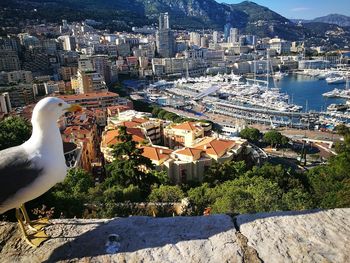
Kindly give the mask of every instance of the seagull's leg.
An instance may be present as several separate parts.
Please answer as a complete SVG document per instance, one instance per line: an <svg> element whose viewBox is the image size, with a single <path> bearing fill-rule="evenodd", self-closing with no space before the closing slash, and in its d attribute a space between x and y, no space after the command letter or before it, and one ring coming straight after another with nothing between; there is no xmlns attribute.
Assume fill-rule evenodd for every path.
<svg viewBox="0 0 350 263"><path fill-rule="evenodd" d="M19 224L21 230L25 237L27 237L27 235L24 225L22 218L22 217L18 208L16 208L16 212L15 214Z"/></svg>
<svg viewBox="0 0 350 263"><path fill-rule="evenodd" d="M35 221L31 221L29 217L25 207L23 203L20 208L24 216L25 222L27 225L28 223L28 228L36 232L44 227L49 224L48 219L44 218Z"/></svg>
<svg viewBox="0 0 350 263"><path fill-rule="evenodd" d="M29 229L36 232L39 230L35 228L31 225L31 222L25 207L23 203L20 207L20 211L21 210L24 217L25 223L26 224L27 224Z"/></svg>
<svg viewBox="0 0 350 263"><path fill-rule="evenodd" d="M50 238L45 234L45 232L44 231L40 231L32 235L28 235L26 230L25 229L24 223L22 217L20 213L20 209L18 208L16 208L16 217L18 221L20 228L25 239L28 244L33 247L38 247L41 243L45 241Z"/></svg>

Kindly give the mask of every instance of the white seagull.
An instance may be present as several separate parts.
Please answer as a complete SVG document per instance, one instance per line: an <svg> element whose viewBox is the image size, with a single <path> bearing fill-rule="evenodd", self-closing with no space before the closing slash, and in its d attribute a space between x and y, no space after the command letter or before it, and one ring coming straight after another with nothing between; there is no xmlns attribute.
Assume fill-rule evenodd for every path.
<svg viewBox="0 0 350 263"><path fill-rule="evenodd" d="M0 151L0 214L14 208L16 209L16 217L26 240L32 246L37 247L48 238L43 231L37 231L41 229L39 224L31 224L30 220L24 206L24 203L39 197L51 188L57 183L63 181L67 173L67 168L63 151L63 143L57 123L58 118L68 111L73 112L81 110L81 106L68 104L61 99L53 97L48 97L39 101L34 108L31 121L32 123L32 134L29 140L18 146L10 148ZM32 235L27 234L23 220L20 212L21 210L26 223L33 231L36 227L36 233Z"/></svg>

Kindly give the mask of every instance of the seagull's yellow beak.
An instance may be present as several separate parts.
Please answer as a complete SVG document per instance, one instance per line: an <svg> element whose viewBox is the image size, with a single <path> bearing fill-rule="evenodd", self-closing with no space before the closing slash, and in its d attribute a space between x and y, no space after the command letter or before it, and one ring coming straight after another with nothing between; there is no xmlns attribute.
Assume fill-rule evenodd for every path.
<svg viewBox="0 0 350 263"><path fill-rule="evenodd" d="M73 104L71 105L67 108L65 109L69 112L71 112L82 111L82 107L80 105L76 104Z"/></svg>

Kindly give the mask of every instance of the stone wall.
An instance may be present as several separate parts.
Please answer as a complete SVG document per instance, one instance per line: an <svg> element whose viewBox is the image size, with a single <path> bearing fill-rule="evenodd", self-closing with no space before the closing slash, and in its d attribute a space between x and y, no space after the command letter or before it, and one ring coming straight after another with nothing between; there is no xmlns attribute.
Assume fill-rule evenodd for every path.
<svg viewBox="0 0 350 263"><path fill-rule="evenodd" d="M262 213L250 215L241 215L234 217L226 215L216 215L197 217L172 217L166 218L136 217L94 220L68 219L52 220L50 226L46 227L46 232L52 237L38 248L34 249L29 246L21 239L19 230L16 223L0 222L0 250L1 262L150 262L282 262L350 262L350 209L334 209L336 210L291 212ZM109 235L117 234L115 242L108 242Z"/></svg>

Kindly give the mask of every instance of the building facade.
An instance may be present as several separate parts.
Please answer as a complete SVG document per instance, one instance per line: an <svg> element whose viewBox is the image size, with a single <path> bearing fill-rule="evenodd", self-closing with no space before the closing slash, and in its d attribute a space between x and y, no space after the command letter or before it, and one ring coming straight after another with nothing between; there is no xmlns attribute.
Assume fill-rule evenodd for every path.
<svg viewBox="0 0 350 263"><path fill-rule="evenodd" d="M170 28L169 18L169 14L168 13L164 13L159 15L159 27L156 34L156 43L157 51L158 55L165 58L169 57L173 57L175 54L175 41L173 33Z"/></svg>

